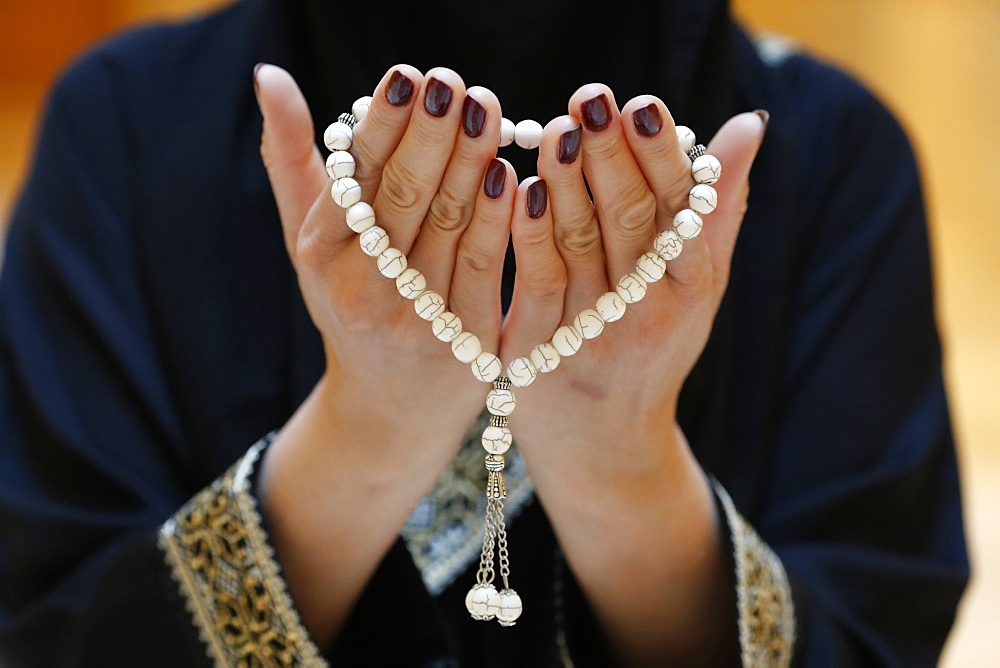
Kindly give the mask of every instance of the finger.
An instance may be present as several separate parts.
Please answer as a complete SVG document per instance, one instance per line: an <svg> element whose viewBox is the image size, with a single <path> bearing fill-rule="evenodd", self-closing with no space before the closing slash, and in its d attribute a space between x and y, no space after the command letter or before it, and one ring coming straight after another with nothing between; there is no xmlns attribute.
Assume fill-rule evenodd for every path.
<svg viewBox="0 0 1000 668"><path fill-rule="evenodd" d="M281 220L286 247L291 258L295 261L297 241L302 224L314 203L327 189L328 177L314 139L313 124L308 106L296 83L289 73L277 66L265 64L258 67L253 76L259 106L264 119L261 146L261 155L268 174ZM344 234L345 239L349 233L348 229Z"/></svg>
<svg viewBox="0 0 1000 668"><path fill-rule="evenodd" d="M578 89L570 99L570 113L581 120L584 128L582 145L583 170L591 189L600 226L609 282L616 281L621 276L632 271L637 257L647 249L654 235L656 202L623 136L622 124L613 95L609 88L601 84L589 84Z"/></svg>
<svg viewBox="0 0 1000 668"><path fill-rule="evenodd" d="M519 356L540 342L548 340L562 321L566 281L566 270L555 244L551 211L548 206L546 182L538 177L529 177L519 186L513 207L511 233L517 264L517 270L511 304L504 327L504 348Z"/></svg>
<svg viewBox="0 0 1000 668"><path fill-rule="evenodd" d="M485 350L496 352L501 315L500 287L506 248L509 240L511 215L516 193L516 175L509 163L500 159L492 159L479 186L474 214L458 245L455 267L450 286L449 308L462 319L465 329L478 333Z"/></svg>
<svg viewBox="0 0 1000 668"><path fill-rule="evenodd" d="M395 247L408 254L440 183L453 149L460 121L465 90L464 84L457 74L445 68L435 68L426 74L424 84L404 134L395 151L386 163L373 205L380 224L388 231Z"/></svg>
<svg viewBox="0 0 1000 668"><path fill-rule="evenodd" d="M568 313L576 313L591 306L596 298L606 291L608 283L605 271L605 261L600 226L583 177L580 153L583 130L580 124L569 116L561 116L550 121L543 132L539 150L538 169L547 186L554 227L554 242L566 268L567 284L564 309Z"/></svg>
<svg viewBox="0 0 1000 668"><path fill-rule="evenodd" d="M462 129L457 135L454 148L439 188L433 198L410 255L415 266L421 267L431 289L438 290L447 299L455 262L456 251L477 206L477 197L482 191L484 174L497 152L501 114L500 103L492 92L482 87L472 87L467 92L462 107ZM509 225L504 222L504 247Z"/></svg>

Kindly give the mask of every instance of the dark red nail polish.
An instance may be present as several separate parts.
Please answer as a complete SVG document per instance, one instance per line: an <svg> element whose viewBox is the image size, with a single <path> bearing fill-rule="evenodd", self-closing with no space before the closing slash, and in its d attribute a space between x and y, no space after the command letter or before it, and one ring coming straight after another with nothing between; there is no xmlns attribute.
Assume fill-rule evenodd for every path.
<svg viewBox="0 0 1000 668"><path fill-rule="evenodd" d="M260 69L264 64L263 62L258 62L255 66L253 70L253 84L254 88L255 96L259 97L259 87L257 77L258 73Z"/></svg>
<svg viewBox="0 0 1000 668"><path fill-rule="evenodd" d="M547 188L544 179L539 179L528 186L526 196L526 208L529 218L538 219L544 214L547 207Z"/></svg>
<svg viewBox="0 0 1000 668"><path fill-rule="evenodd" d="M598 132L603 130L609 125L611 118L610 109L607 97L604 93L580 104L584 123L589 131Z"/></svg>
<svg viewBox="0 0 1000 668"><path fill-rule="evenodd" d="M497 199L503 194L507 173L506 165L501 160L494 158L490 163L487 169L484 181L484 192L489 199Z"/></svg>
<svg viewBox="0 0 1000 668"><path fill-rule="evenodd" d="M763 126L762 135L766 132L769 121L770 115L768 111L763 109L758 109L753 112L761 119Z"/></svg>
<svg viewBox="0 0 1000 668"><path fill-rule="evenodd" d="M662 118L658 109L654 102L644 107L637 109L633 114L633 124L636 131L640 136L647 137L654 137L659 133L662 127Z"/></svg>
<svg viewBox="0 0 1000 668"><path fill-rule="evenodd" d="M445 83L433 77L428 82L426 88L424 102L425 110L431 115L435 117L442 117L447 113L451 103L453 95L452 89Z"/></svg>
<svg viewBox="0 0 1000 668"><path fill-rule="evenodd" d="M571 164L576 160L579 155L581 147L582 128L578 126L572 130L566 132L561 135L558 143L557 156L560 163L567 164Z"/></svg>
<svg viewBox="0 0 1000 668"><path fill-rule="evenodd" d="M462 117L463 129L466 135L472 138L479 137L483 132L486 120L486 110L480 103L473 98L467 96L463 104L463 110Z"/></svg>
<svg viewBox="0 0 1000 668"><path fill-rule="evenodd" d="M388 102L392 105L398 107L405 106L411 99L414 89L413 82L399 71L395 71L390 78L386 90L386 97Z"/></svg>

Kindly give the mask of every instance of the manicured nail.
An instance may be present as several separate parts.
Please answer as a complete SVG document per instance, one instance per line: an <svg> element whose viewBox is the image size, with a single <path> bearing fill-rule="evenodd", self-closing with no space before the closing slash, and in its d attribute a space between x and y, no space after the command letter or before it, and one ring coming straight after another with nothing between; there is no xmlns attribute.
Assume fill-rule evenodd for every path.
<svg viewBox="0 0 1000 668"><path fill-rule="evenodd" d="M544 179L539 179L528 186L526 196L526 208L529 218L538 219L544 214L547 207L547 188Z"/></svg>
<svg viewBox="0 0 1000 668"><path fill-rule="evenodd" d="M385 93L388 102L392 105L398 107L405 106L411 99L414 89L413 82L399 71L395 71L390 78Z"/></svg>
<svg viewBox="0 0 1000 668"><path fill-rule="evenodd" d="M479 137L483 132L486 120L486 110L480 103L468 95L463 104L462 120L464 133L471 138Z"/></svg>
<svg viewBox="0 0 1000 668"><path fill-rule="evenodd" d="M557 156L560 163L567 164L571 164L576 160L580 153L582 133L582 128L578 126L574 129L561 134L558 144Z"/></svg>
<svg viewBox="0 0 1000 668"><path fill-rule="evenodd" d="M254 88L255 96L259 98L259 86L257 78L258 73L260 69L264 64L263 62L259 62L254 66L253 73L253 84Z"/></svg>
<svg viewBox="0 0 1000 668"><path fill-rule="evenodd" d="M581 109L584 123L589 131L598 132L604 129L609 125L611 118L609 103L605 93L586 101L581 104Z"/></svg>
<svg viewBox="0 0 1000 668"><path fill-rule="evenodd" d="M425 110L431 115L437 117L443 117L448 111L453 95L452 89L445 83L433 77L428 82L425 93L424 104Z"/></svg>
<svg viewBox="0 0 1000 668"><path fill-rule="evenodd" d="M662 127L662 119L659 110L654 102L644 107L637 109L633 114L633 124L636 131L640 136L647 137L654 137L659 133Z"/></svg>
<svg viewBox="0 0 1000 668"><path fill-rule="evenodd" d="M498 199L503 193L507 172L506 165L501 160L494 158L491 161L487 169L484 181L484 192L489 199Z"/></svg>
<svg viewBox="0 0 1000 668"><path fill-rule="evenodd" d="M753 112L761 119L763 126L761 134L763 136L767 129L769 121L770 115L768 111L763 109L758 109Z"/></svg>

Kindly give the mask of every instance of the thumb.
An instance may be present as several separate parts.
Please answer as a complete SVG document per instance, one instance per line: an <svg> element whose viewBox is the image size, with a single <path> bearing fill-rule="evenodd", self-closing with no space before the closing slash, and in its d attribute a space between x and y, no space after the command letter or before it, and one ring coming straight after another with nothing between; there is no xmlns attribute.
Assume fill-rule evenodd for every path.
<svg viewBox="0 0 1000 668"><path fill-rule="evenodd" d="M288 72L274 65L259 64L254 73L254 84L258 102L264 120L261 144L261 155L267 171L282 223L286 247L293 262L295 258L296 241L304 219L318 197L327 186L328 178L323 161L314 142L314 130L308 106L297 84Z"/></svg>
<svg viewBox="0 0 1000 668"><path fill-rule="evenodd" d="M714 136L707 148L707 152L717 157L723 166L722 176L714 186L718 194L718 205L712 216L714 222L703 229L710 252L714 276L728 276L728 270L736 240L746 208L749 191L749 173L763 138L769 116L766 111L741 113L727 121Z"/></svg>

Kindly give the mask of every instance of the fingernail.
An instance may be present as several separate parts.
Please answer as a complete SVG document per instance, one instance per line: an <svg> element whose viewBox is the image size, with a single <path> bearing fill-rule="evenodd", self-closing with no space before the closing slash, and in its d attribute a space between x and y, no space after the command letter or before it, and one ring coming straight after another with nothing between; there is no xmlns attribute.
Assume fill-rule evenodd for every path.
<svg viewBox="0 0 1000 668"><path fill-rule="evenodd" d="M763 109L758 109L753 112L761 119L763 127L762 128L761 135L763 136L767 129L769 121L770 115L768 111Z"/></svg>
<svg viewBox="0 0 1000 668"><path fill-rule="evenodd" d="M399 107L404 106L409 102L412 96L414 88L412 80L407 77L397 70L391 76L387 86L385 94L388 102L393 106Z"/></svg>
<svg viewBox="0 0 1000 668"><path fill-rule="evenodd" d="M453 94L452 89L445 83L433 77L428 82L425 93L424 104L425 110L431 115L437 117L442 117L447 113L451 103Z"/></svg>
<svg viewBox="0 0 1000 668"><path fill-rule="evenodd" d="M494 158L490 163L487 169L484 181L484 192L489 199L498 199L502 194L504 189L507 172L506 166L501 160Z"/></svg>
<svg viewBox="0 0 1000 668"><path fill-rule="evenodd" d="M658 109L655 103L650 104L637 110L633 114L633 124L636 131L640 136L647 137L652 137L657 135L660 131L662 127L662 118Z"/></svg>
<svg viewBox="0 0 1000 668"><path fill-rule="evenodd" d="M258 73L260 69L264 64L263 62L259 62L254 66L253 73L253 84L254 88L255 96L259 98L259 86L257 78Z"/></svg>
<svg viewBox="0 0 1000 668"><path fill-rule="evenodd" d="M526 208L529 218L538 219L544 214L547 207L547 188L544 179L539 179L528 186L526 196Z"/></svg>
<svg viewBox="0 0 1000 668"><path fill-rule="evenodd" d="M462 117L463 129L466 135L472 138L479 137L483 132L486 119L486 110L480 103L468 95L463 104L463 110Z"/></svg>
<svg viewBox="0 0 1000 668"><path fill-rule="evenodd" d="M560 163L567 164L572 164L577 158L580 152L582 132L582 128L578 126L574 129L561 134L558 144L557 156Z"/></svg>
<svg viewBox="0 0 1000 668"><path fill-rule="evenodd" d="M584 123L589 131L598 132L604 129L609 125L611 118L608 100L605 94L600 95L586 101L581 104L581 109Z"/></svg>

